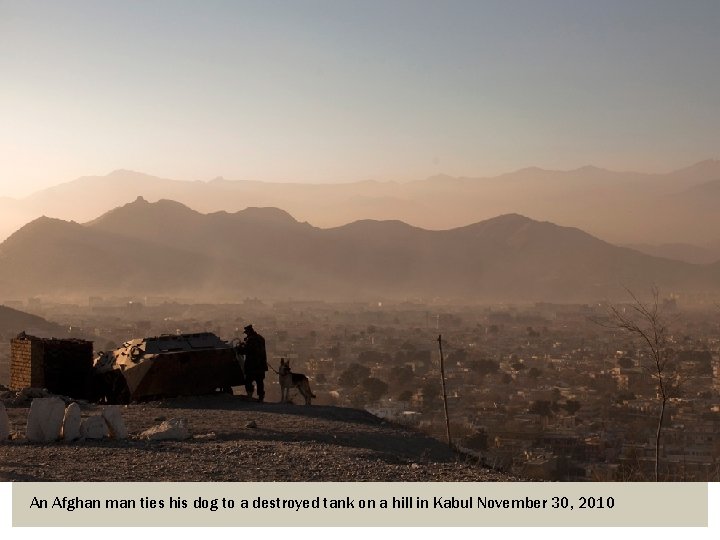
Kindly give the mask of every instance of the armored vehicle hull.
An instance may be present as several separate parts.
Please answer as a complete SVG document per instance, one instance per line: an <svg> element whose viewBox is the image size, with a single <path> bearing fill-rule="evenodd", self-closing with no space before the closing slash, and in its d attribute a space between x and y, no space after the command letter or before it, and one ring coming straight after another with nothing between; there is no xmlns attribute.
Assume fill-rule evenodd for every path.
<svg viewBox="0 0 720 540"><path fill-rule="evenodd" d="M102 353L96 358L95 368L99 378L99 398L109 402L122 403L168 397L207 394L218 391L231 391L231 387L244 384L242 357L234 346L210 333L170 335L128 341L121 347L109 353Z"/></svg>

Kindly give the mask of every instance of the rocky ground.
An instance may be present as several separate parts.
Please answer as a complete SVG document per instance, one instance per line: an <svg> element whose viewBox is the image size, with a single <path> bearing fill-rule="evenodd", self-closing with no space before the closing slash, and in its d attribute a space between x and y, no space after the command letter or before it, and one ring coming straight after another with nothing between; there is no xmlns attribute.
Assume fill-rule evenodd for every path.
<svg viewBox="0 0 720 540"><path fill-rule="evenodd" d="M24 433L29 406L10 404L8 409L14 440L0 444L0 481L507 481L513 478L480 466L475 459L455 454L441 442L400 426L385 422L363 411L329 406L310 406L274 403L261 404L240 396L218 395L175 399L130 405L122 408L122 416L130 434L130 439L41 444L25 442ZM137 436L145 430L173 418L185 420L193 437L183 441L147 441ZM83 416L99 414L101 406L83 404Z"/></svg>

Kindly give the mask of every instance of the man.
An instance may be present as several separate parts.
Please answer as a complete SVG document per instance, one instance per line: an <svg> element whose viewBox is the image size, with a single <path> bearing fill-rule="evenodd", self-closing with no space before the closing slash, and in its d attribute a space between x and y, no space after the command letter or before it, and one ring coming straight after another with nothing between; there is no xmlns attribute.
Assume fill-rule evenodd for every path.
<svg viewBox="0 0 720 540"><path fill-rule="evenodd" d="M253 329L252 325L248 325L243 329L246 336L242 345L242 349L245 356L244 373L245 371L245 386L248 397L252 397L254 390L254 382L257 386L258 401L263 402L265 394L264 383L265 373L268 369L267 359L264 338Z"/></svg>

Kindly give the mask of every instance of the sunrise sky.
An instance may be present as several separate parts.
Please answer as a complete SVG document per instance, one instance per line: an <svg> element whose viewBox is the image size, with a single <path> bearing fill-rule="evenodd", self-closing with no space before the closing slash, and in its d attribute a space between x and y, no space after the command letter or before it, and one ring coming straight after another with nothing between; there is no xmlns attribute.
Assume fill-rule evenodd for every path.
<svg viewBox="0 0 720 540"><path fill-rule="evenodd" d="M204 180L216 177L278 181L410 180L440 173L470 176L492 175L532 165L565 169L591 164L617 170L666 171L720 155L720 1L623 0L325 1L0 1L0 195L18 196L83 175L105 174L121 167L165 177Z"/></svg>

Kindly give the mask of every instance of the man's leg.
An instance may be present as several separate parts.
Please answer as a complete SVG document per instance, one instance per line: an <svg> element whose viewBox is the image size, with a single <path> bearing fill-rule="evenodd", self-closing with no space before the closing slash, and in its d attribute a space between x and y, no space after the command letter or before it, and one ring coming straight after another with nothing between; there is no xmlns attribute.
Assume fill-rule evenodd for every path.
<svg viewBox="0 0 720 540"><path fill-rule="evenodd" d="M265 376L261 375L257 378L257 384L258 398L261 403L264 399L265 394L264 383L264 377Z"/></svg>
<svg viewBox="0 0 720 540"><path fill-rule="evenodd" d="M245 387L247 396L252 397L254 390L253 379L249 377L246 377Z"/></svg>

